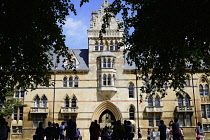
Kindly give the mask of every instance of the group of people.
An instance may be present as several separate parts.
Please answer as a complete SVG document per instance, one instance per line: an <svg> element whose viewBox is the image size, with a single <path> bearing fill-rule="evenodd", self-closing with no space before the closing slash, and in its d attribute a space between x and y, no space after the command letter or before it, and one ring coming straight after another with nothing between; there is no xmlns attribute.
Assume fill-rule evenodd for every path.
<svg viewBox="0 0 210 140"><path fill-rule="evenodd" d="M47 140L56 140L61 139L59 140L64 140L64 131L66 131L66 140L78 140L79 136L80 136L80 132L78 128L76 126L76 122L75 122L71 119L69 119L66 126L65 125L64 126L65 122L62 122L60 126L59 125L58 123L54 123L48 122L48 127L47 127L44 129L42 125L42 122L40 122L38 127L37 128L33 139L36 140L44 140L44 138L45 136Z"/></svg>
<svg viewBox="0 0 210 140"><path fill-rule="evenodd" d="M90 133L90 140L98 140L99 136L101 136L101 140L132 140L134 137L134 131L133 126L130 121L124 121L124 124L121 124L121 121L119 120L113 123L112 122L112 126L105 126L104 128L100 129L100 125L98 123L97 125L97 120L93 121L95 122L92 122L89 129ZM138 132L139 133L138 137L141 138L140 128Z"/></svg>
<svg viewBox="0 0 210 140"><path fill-rule="evenodd" d="M4 118L1 116L0 117L0 140L7 140L9 135L8 135L10 131L10 129L8 125L8 121L7 123Z"/></svg>
<svg viewBox="0 0 210 140"><path fill-rule="evenodd" d="M182 128L180 128L178 121L178 120L176 117L173 122L172 119L169 123L169 127L170 126L172 127L171 131L170 128L167 128L166 125L165 125L163 120L160 121L160 125L158 129L159 133L160 140L184 140L184 133ZM196 134L196 139L199 140L204 140L204 134L203 130L202 125L199 121L197 124L198 125L195 130ZM147 135L148 133L147 139L150 140L155 140L158 134L155 130L154 128L151 132L150 128L148 128Z"/></svg>

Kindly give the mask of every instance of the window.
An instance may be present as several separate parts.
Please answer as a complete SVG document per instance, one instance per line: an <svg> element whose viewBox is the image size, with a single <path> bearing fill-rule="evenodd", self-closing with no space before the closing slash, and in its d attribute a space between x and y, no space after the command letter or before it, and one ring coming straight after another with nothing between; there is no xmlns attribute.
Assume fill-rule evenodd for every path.
<svg viewBox="0 0 210 140"><path fill-rule="evenodd" d="M42 107L47 107L47 100L46 96L43 96L42 101Z"/></svg>
<svg viewBox="0 0 210 140"><path fill-rule="evenodd" d="M178 97L178 106L183 106L183 98L182 97Z"/></svg>
<svg viewBox="0 0 210 140"><path fill-rule="evenodd" d="M199 90L200 96L209 96L209 87L207 82L205 81L207 80L202 79L201 84L199 86Z"/></svg>
<svg viewBox="0 0 210 140"><path fill-rule="evenodd" d="M76 60L74 59L73 58L72 63L72 64L75 69L76 65Z"/></svg>
<svg viewBox="0 0 210 140"><path fill-rule="evenodd" d="M114 50L113 45L114 44L110 43L110 51L113 51Z"/></svg>
<svg viewBox="0 0 210 140"><path fill-rule="evenodd" d="M15 134L21 134L22 132L22 126L12 126L12 133Z"/></svg>
<svg viewBox="0 0 210 140"><path fill-rule="evenodd" d="M148 115L149 126L152 127L154 126L153 115Z"/></svg>
<svg viewBox="0 0 210 140"><path fill-rule="evenodd" d="M130 120L134 120L134 116L135 112L133 106L131 106L129 110L129 116Z"/></svg>
<svg viewBox="0 0 210 140"><path fill-rule="evenodd" d="M210 118L210 104L204 104L206 105L201 105L201 109L202 117L203 118L205 119Z"/></svg>
<svg viewBox="0 0 210 140"><path fill-rule="evenodd" d="M43 123L43 127L45 127L45 117L40 115L41 116L34 116L33 119L33 127L36 128L38 127L39 122L42 122Z"/></svg>
<svg viewBox="0 0 210 140"><path fill-rule="evenodd" d="M72 101L71 102L71 107L75 107L73 108L77 107L76 101L76 97L73 97Z"/></svg>
<svg viewBox="0 0 210 140"><path fill-rule="evenodd" d="M20 88L20 90L16 88L15 93L15 98L24 98L25 89L24 88Z"/></svg>
<svg viewBox="0 0 210 140"><path fill-rule="evenodd" d="M69 79L69 87L73 87L73 78L71 76Z"/></svg>
<svg viewBox="0 0 210 140"><path fill-rule="evenodd" d="M110 68L111 68L111 59L108 59L107 67Z"/></svg>
<svg viewBox="0 0 210 140"><path fill-rule="evenodd" d="M156 126L159 126L160 124L160 115L156 115Z"/></svg>
<svg viewBox="0 0 210 140"><path fill-rule="evenodd" d="M184 126L184 117L181 113L179 116L179 122L180 126Z"/></svg>
<svg viewBox="0 0 210 140"><path fill-rule="evenodd" d="M186 115L186 126L192 126L191 117L191 115Z"/></svg>
<svg viewBox="0 0 210 140"><path fill-rule="evenodd" d="M102 43L100 43L100 51L103 51L103 47L104 47Z"/></svg>
<svg viewBox="0 0 210 140"><path fill-rule="evenodd" d="M38 107L40 106L40 100L39 96L36 96L35 101L35 105L33 106Z"/></svg>
<svg viewBox="0 0 210 140"><path fill-rule="evenodd" d="M67 87L67 78L65 76L63 79L63 87Z"/></svg>
<svg viewBox="0 0 210 140"><path fill-rule="evenodd" d="M13 120L23 120L23 107L15 107L14 109Z"/></svg>
<svg viewBox="0 0 210 140"><path fill-rule="evenodd" d="M129 98L134 98L134 87L132 83L130 83L129 88Z"/></svg>
<svg viewBox="0 0 210 140"><path fill-rule="evenodd" d="M108 84L110 87L111 83L111 75L108 75Z"/></svg>
<svg viewBox="0 0 210 140"><path fill-rule="evenodd" d="M148 106L153 106L153 101L151 97L148 97Z"/></svg>
<svg viewBox="0 0 210 140"><path fill-rule="evenodd" d="M203 124L203 130L206 131L210 131L210 124Z"/></svg>
<svg viewBox="0 0 210 140"><path fill-rule="evenodd" d="M74 82L74 87L78 87L78 81L79 83L77 76L74 80L75 84Z"/></svg>
<svg viewBox="0 0 210 140"><path fill-rule="evenodd" d="M95 51L98 51L98 43L95 43Z"/></svg>
<svg viewBox="0 0 210 140"><path fill-rule="evenodd" d="M185 97L185 106L190 106L190 101L188 97Z"/></svg>
<svg viewBox="0 0 210 140"><path fill-rule="evenodd" d="M103 61L103 68L106 68L106 58L104 58Z"/></svg>
<svg viewBox="0 0 210 140"><path fill-rule="evenodd" d="M190 86L190 80L189 76L187 76L185 81L186 85L186 86Z"/></svg>
<svg viewBox="0 0 210 140"><path fill-rule="evenodd" d="M158 97L156 97L155 100L155 106L160 106L160 101Z"/></svg>
<svg viewBox="0 0 210 140"><path fill-rule="evenodd" d="M69 97L67 96L64 100L64 105L65 107L69 107Z"/></svg>
<svg viewBox="0 0 210 140"><path fill-rule="evenodd" d="M103 85L106 85L106 75L103 75Z"/></svg>
<svg viewBox="0 0 210 140"><path fill-rule="evenodd" d="M115 47L115 51L119 50L118 49L118 44L116 42Z"/></svg>

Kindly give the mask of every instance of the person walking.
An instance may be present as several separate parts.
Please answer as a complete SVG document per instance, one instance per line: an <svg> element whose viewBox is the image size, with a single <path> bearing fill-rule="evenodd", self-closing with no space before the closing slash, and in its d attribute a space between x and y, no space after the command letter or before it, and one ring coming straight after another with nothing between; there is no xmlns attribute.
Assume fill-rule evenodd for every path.
<svg viewBox="0 0 210 140"><path fill-rule="evenodd" d="M65 122L62 122L60 126L60 140L64 140L64 133L65 125L64 127Z"/></svg>
<svg viewBox="0 0 210 140"><path fill-rule="evenodd" d="M42 122L39 122L39 126L37 128L35 133L37 136L36 140L44 140L44 134L45 130L42 125Z"/></svg>
<svg viewBox="0 0 210 140"><path fill-rule="evenodd" d="M174 118L174 122L171 120L169 124L169 126L172 126L172 130L173 140L180 140L180 135L181 137L180 133L180 129L179 125L178 120L177 118Z"/></svg>
<svg viewBox="0 0 210 140"><path fill-rule="evenodd" d="M198 121L197 126L195 130L196 134L196 139L199 140L204 140L204 133L203 128L201 122L199 122Z"/></svg>
<svg viewBox="0 0 210 140"><path fill-rule="evenodd" d="M160 140L166 140L166 125L165 125L163 120L160 120L160 125L158 131L160 131Z"/></svg>
<svg viewBox="0 0 210 140"><path fill-rule="evenodd" d="M74 137L75 137L75 140L79 140L78 139L80 135L80 131L79 128L76 128L76 133Z"/></svg>
<svg viewBox="0 0 210 140"><path fill-rule="evenodd" d="M97 120L95 120L93 124L93 128L92 126L93 130L93 134L94 140L98 140L100 133L100 126L97 122Z"/></svg>

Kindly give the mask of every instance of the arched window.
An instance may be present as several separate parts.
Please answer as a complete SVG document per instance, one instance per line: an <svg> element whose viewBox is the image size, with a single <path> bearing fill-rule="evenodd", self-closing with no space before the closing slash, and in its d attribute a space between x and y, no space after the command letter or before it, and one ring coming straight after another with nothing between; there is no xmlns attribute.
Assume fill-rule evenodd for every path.
<svg viewBox="0 0 210 140"><path fill-rule="evenodd" d="M110 51L113 51L114 47L113 49L113 43L110 43Z"/></svg>
<svg viewBox="0 0 210 140"><path fill-rule="evenodd" d="M47 107L47 100L46 96L43 96L42 99L42 107Z"/></svg>
<svg viewBox="0 0 210 140"><path fill-rule="evenodd" d="M129 110L129 116L130 120L134 120L135 119L134 114L135 116L135 112L133 106L131 106Z"/></svg>
<svg viewBox="0 0 210 140"><path fill-rule="evenodd" d="M103 61L103 68L106 68L106 58L104 58Z"/></svg>
<svg viewBox="0 0 210 140"><path fill-rule="evenodd" d="M69 79L69 87L73 87L73 78L71 76Z"/></svg>
<svg viewBox="0 0 210 140"><path fill-rule="evenodd" d="M190 86L190 80L189 76L187 76L185 81L186 85L186 86Z"/></svg>
<svg viewBox="0 0 210 140"><path fill-rule="evenodd" d="M72 63L72 64L75 69L76 65L76 60L74 59L73 58Z"/></svg>
<svg viewBox="0 0 210 140"><path fill-rule="evenodd" d="M155 106L160 106L160 100L157 96L155 99Z"/></svg>
<svg viewBox="0 0 210 140"><path fill-rule="evenodd" d="M203 86L201 85L199 85L199 90L200 96L204 96L203 95L204 90L203 92Z"/></svg>
<svg viewBox="0 0 210 140"><path fill-rule="evenodd" d="M98 51L98 43L95 43L95 51Z"/></svg>
<svg viewBox="0 0 210 140"><path fill-rule="evenodd" d="M36 107L40 107L40 99L38 95L35 97L35 101L34 104L35 102L34 106Z"/></svg>
<svg viewBox="0 0 210 140"><path fill-rule="evenodd" d="M65 76L63 79L63 87L67 87L67 78Z"/></svg>
<svg viewBox="0 0 210 140"><path fill-rule="evenodd" d="M134 87L132 83L130 83L128 90L129 88L129 98L134 98Z"/></svg>
<svg viewBox="0 0 210 140"><path fill-rule="evenodd" d="M104 48L103 43L100 43L100 51L103 51Z"/></svg>
<svg viewBox="0 0 210 140"><path fill-rule="evenodd" d="M109 58L108 60L107 67L110 68L111 68L111 59Z"/></svg>
<svg viewBox="0 0 210 140"><path fill-rule="evenodd" d="M73 108L77 107L76 101L76 97L73 97L71 101L71 107L75 107Z"/></svg>
<svg viewBox="0 0 210 140"><path fill-rule="evenodd" d="M64 101L64 103L65 107L69 107L69 97L67 96Z"/></svg>
<svg viewBox="0 0 210 140"><path fill-rule="evenodd" d="M111 75L108 75L108 85L111 85Z"/></svg>
<svg viewBox="0 0 210 140"><path fill-rule="evenodd" d="M206 83L204 91L205 92L205 96L209 96L209 87Z"/></svg>
<svg viewBox="0 0 210 140"><path fill-rule="evenodd" d="M178 97L178 106L183 106L183 98L182 97Z"/></svg>
<svg viewBox="0 0 210 140"><path fill-rule="evenodd" d="M185 106L190 106L190 101L188 97L185 97Z"/></svg>
<svg viewBox="0 0 210 140"><path fill-rule="evenodd" d="M106 85L106 75L103 75L103 85Z"/></svg>
<svg viewBox="0 0 210 140"><path fill-rule="evenodd" d="M79 81L77 76L74 81L75 83L74 82L74 87L78 87L78 83Z"/></svg>
<svg viewBox="0 0 210 140"><path fill-rule="evenodd" d="M148 106L153 106L153 99L150 97L148 97Z"/></svg>

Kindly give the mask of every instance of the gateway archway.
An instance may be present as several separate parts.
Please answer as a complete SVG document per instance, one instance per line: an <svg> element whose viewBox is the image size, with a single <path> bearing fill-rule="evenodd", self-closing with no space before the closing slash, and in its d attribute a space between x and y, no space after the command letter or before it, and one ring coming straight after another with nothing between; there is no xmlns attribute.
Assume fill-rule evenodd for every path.
<svg viewBox="0 0 210 140"><path fill-rule="evenodd" d="M119 109L112 103L108 101L104 101L106 102L101 103L96 109L94 112L92 119L92 121L97 120L100 122L98 123L104 123L103 121L104 117L106 120L106 116L107 117L112 120L112 119L115 120L121 120L121 121L123 120L122 115Z"/></svg>

